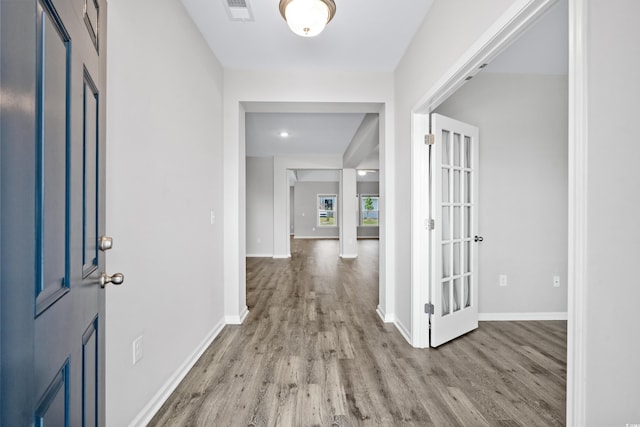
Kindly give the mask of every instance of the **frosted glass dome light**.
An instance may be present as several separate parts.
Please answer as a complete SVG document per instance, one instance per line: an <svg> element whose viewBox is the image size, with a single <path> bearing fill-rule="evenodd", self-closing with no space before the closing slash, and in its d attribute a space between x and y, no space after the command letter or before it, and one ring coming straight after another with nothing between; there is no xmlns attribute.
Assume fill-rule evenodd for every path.
<svg viewBox="0 0 640 427"><path fill-rule="evenodd" d="M296 34L305 37L312 37L317 35L322 32L326 25L335 16L336 7L333 0L280 0L279 6L281 14L292 31Z"/></svg>

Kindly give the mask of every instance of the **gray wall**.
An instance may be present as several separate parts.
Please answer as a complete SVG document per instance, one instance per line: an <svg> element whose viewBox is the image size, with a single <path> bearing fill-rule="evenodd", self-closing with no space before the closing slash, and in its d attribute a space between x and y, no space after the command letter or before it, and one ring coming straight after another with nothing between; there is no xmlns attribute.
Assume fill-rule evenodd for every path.
<svg viewBox="0 0 640 427"><path fill-rule="evenodd" d="M126 278L123 286L106 288L106 426L144 425L144 419L158 402L158 392L171 387L173 377L224 324L223 290L223 223L222 130L223 69L179 2L165 0L154 2L152 8L146 0L110 0L108 9L107 130L107 170L106 217L108 234L114 237L114 249L107 253L108 273L123 272ZM143 358L134 366L131 361L132 341L141 334L143 338ZM216 216L211 224L211 210Z"/></svg>
<svg viewBox="0 0 640 427"><path fill-rule="evenodd" d="M294 209L295 205L294 199L295 200L294 194L295 194L293 185L290 188L290 234L293 235L295 230L294 228L295 220L295 213Z"/></svg>
<svg viewBox="0 0 640 427"><path fill-rule="evenodd" d="M633 0L589 0L590 15L586 24L589 31L587 55L588 61L587 73L588 127L585 137L588 145L588 175L587 210L584 214L588 221L587 228L588 244L585 248L587 260L587 276L579 283L587 298L584 323L575 326L577 331L586 330L586 354L580 353L585 358L586 370L584 377L575 379L586 383L586 426L621 426L640 422L640 366L638 362L640 353L640 340L638 336L640 289L640 281L633 271L640 258L640 228L637 223L640 216L640 145L638 137L640 86L640 53L639 49L640 29L637 22L640 15L640 2Z"/></svg>
<svg viewBox="0 0 640 427"><path fill-rule="evenodd" d="M320 228L317 224L317 198L318 194L339 194L339 182L297 182L294 187L294 232L295 238L324 237L338 238L339 234L339 227L330 227L324 226Z"/></svg>
<svg viewBox="0 0 640 427"><path fill-rule="evenodd" d="M379 195L379 182L357 182L357 191L358 195ZM369 226L366 227L358 226L357 233L358 238L365 237L379 237L379 227L375 227ZM361 202L359 202L359 209L361 209Z"/></svg>
<svg viewBox="0 0 640 427"><path fill-rule="evenodd" d="M478 126L480 130L479 233L485 239L479 246L479 312L484 313L567 312L567 240L568 191L567 170L568 130L567 76L499 74L481 73L465 85L437 109L438 113ZM499 287L499 274L507 274L509 286ZM560 276L560 288L552 287L554 275Z"/></svg>
<svg viewBox="0 0 640 427"><path fill-rule="evenodd" d="M246 157L246 250L247 256L273 256L273 158Z"/></svg>

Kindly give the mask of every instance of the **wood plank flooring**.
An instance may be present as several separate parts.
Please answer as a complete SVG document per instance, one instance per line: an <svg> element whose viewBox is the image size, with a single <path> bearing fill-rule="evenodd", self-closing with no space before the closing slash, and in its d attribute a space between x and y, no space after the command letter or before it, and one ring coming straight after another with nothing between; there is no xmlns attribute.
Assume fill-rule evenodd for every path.
<svg viewBox="0 0 640 427"><path fill-rule="evenodd" d="M377 315L378 241L364 240L358 242L359 257L355 260L339 260L337 240L293 240L291 260L253 258L247 259L247 299L250 313L244 324L225 328L152 420L151 426L530 426L563 426L565 421L566 349L566 321L529 322L481 322L479 329L437 349L413 349L392 325L384 325Z"/></svg>

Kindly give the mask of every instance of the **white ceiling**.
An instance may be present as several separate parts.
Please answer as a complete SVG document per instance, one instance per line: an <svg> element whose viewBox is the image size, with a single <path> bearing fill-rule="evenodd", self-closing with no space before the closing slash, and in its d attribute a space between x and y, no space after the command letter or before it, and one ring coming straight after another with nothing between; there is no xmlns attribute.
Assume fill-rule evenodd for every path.
<svg viewBox="0 0 640 427"><path fill-rule="evenodd" d="M278 0L249 0L255 20L251 22L235 22L230 20L225 11L224 0L181 0L224 67L255 69L303 69L307 68L391 71L395 68L417 28L430 8L433 0L394 0L393 2L365 0L336 0L337 14L322 34L315 38L303 38L293 34L282 19L277 6ZM364 114L290 113L247 113L246 126L246 155L262 157L310 154L342 155L362 121ZM483 72L510 73L566 74L568 66L568 0L561 0L556 5L515 42L485 68ZM377 151L363 168L377 168ZM285 129L291 135L283 139L278 135ZM366 9L366 14L358 12Z"/></svg>
<svg viewBox="0 0 640 427"><path fill-rule="evenodd" d="M351 142L363 119L366 114L350 113L246 113L246 155L254 157L266 157L282 155L342 155ZM287 131L289 136L284 138L279 135L283 131Z"/></svg>
<svg viewBox="0 0 640 427"><path fill-rule="evenodd" d="M337 8L336 15L321 34L313 38L303 38L292 33L279 13L278 0L246 0L252 11L254 20L249 22L231 21L224 7L226 0L181 0L187 11L211 48L224 67L234 69L313 69L386 71L390 72L394 70L431 6L433 0L335 0Z"/></svg>

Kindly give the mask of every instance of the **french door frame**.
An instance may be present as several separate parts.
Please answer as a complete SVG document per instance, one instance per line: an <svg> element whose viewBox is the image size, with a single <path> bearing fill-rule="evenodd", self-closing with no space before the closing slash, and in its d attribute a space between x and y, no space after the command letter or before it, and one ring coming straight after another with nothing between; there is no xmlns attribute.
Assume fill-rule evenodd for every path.
<svg viewBox="0 0 640 427"><path fill-rule="evenodd" d="M411 293L412 308L411 325L411 344L419 349L429 347L429 328L425 305L429 300L429 262L430 258L429 233L425 222L429 217L428 147L425 143L425 135L429 133L429 114L472 77L480 71L480 67L495 58L559 0L517 0L494 24L454 65L421 99L412 110L411 125L412 188L411 201L412 252ZM586 43L586 0L569 0L569 148L569 213L568 224L569 232L568 295L567 426L584 425L585 409L585 386L579 379L584 378L585 366L586 334L582 326L586 305L583 285L587 275L585 250L587 238L585 216L587 201L587 154Z"/></svg>

